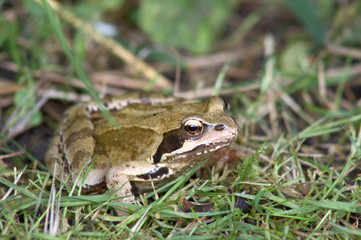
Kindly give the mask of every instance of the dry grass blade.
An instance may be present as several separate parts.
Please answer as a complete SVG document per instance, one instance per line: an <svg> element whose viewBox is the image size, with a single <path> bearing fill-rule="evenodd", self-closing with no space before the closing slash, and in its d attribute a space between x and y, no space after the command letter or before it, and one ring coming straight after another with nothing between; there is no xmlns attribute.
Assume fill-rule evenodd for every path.
<svg viewBox="0 0 361 240"><path fill-rule="evenodd" d="M106 48L113 54L118 57L122 59L130 66L134 67L138 71L144 75L149 81L155 81L156 85L165 88L172 88L172 85L168 79L167 79L147 64L139 59L126 49L114 40L106 37L97 32L92 26L84 22L73 14L62 7L60 3L53 0L46 0L51 7L58 12L60 16L74 26L75 28L80 29L85 33L92 37L96 41ZM40 0L35 0L40 4Z"/></svg>

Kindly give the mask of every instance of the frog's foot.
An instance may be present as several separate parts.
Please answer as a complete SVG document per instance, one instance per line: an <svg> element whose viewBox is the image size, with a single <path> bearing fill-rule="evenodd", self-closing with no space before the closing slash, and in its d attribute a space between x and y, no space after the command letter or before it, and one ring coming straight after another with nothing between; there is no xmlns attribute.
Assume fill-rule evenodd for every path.
<svg viewBox="0 0 361 240"><path fill-rule="evenodd" d="M136 203L135 198L131 190L133 188L132 187L129 181L130 177L127 175L118 170L113 168L108 173L106 177L107 187L108 189L112 189L112 190L116 197L121 197L115 201L126 203Z"/></svg>

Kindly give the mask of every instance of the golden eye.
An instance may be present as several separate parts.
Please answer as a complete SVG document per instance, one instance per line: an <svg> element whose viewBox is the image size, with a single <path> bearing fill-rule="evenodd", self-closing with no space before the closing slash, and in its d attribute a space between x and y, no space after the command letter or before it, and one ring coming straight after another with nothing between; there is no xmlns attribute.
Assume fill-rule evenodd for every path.
<svg viewBox="0 0 361 240"><path fill-rule="evenodd" d="M186 120L183 124L183 130L187 135L192 136L196 136L200 135L203 131L203 124L200 120L192 119L188 119L190 120Z"/></svg>

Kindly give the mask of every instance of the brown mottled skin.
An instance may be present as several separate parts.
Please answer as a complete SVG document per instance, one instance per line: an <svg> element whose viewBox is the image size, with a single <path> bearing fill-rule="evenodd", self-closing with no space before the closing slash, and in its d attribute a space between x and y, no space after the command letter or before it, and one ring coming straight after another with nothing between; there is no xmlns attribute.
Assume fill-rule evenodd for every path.
<svg viewBox="0 0 361 240"><path fill-rule="evenodd" d="M151 180L157 185L161 185L173 178L180 175L204 161L217 149L228 145L234 140L238 133L238 129L233 119L225 113L223 101L217 97L212 97L204 102L167 97L157 94L132 93L104 100L103 105L107 107L113 118L117 122L117 126L112 125L109 121L100 115L96 104L91 102L75 105L66 111L63 119L56 130L45 159L50 171L55 173L56 178L60 179L63 171L63 178L71 174L68 184L73 185L81 172L85 173L92 162L93 164L87 177L84 181L83 188L91 189L106 181L107 187L115 189L125 188L117 191L118 196L130 195L132 189L128 179L135 177L132 181L133 186L140 192L149 190ZM123 198L123 202L133 202L133 197ZM197 132L191 132L196 128Z"/></svg>

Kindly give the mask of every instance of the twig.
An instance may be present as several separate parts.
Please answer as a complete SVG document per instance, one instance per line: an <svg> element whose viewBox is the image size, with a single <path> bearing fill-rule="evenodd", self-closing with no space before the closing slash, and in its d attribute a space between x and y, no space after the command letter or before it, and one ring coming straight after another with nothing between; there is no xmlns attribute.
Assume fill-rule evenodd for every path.
<svg viewBox="0 0 361 240"><path fill-rule="evenodd" d="M330 43L326 43L326 47L329 53L343 56L355 58L353 59L361 59L361 50L353 48L349 48L333 44Z"/></svg>
<svg viewBox="0 0 361 240"><path fill-rule="evenodd" d="M172 83L149 65L139 59L113 39L104 36L97 32L92 25L86 23L77 17L72 13L66 10L62 7L60 3L53 0L47 0L49 5L56 11L58 12L61 17L76 28L91 36L94 40L112 52L116 56L122 59L127 65L134 67L138 71L142 73L149 81L155 81L155 84L163 88L173 88ZM40 0L34 0L40 4L41 4Z"/></svg>
<svg viewBox="0 0 361 240"><path fill-rule="evenodd" d="M342 75L348 73L346 74L354 75L361 74L361 64L358 63L351 66L346 69L345 69L344 65L343 67L335 68L330 69L325 72L325 74L326 78L337 77L341 76Z"/></svg>
<svg viewBox="0 0 361 240"><path fill-rule="evenodd" d="M192 91L189 91L181 92L176 95L177 97L188 98L198 98L207 97L211 95L213 91L214 88L212 87L208 88L199 89L198 91L190 90ZM220 95L228 95L236 93L245 92L247 93L253 90L255 90L259 89L259 85L258 83L254 83L247 86L238 87L230 89L221 89L219 92Z"/></svg>
<svg viewBox="0 0 361 240"><path fill-rule="evenodd" d="M250 54L252 56L261 54L262 50L263 49L256 47L258 48L242 49L234 49L227 51L215 53L215 54L202 57L183 57L183 61L184 60L186 65L193 68L208 68L218 66L220 66L228 62L238 61L244 59L249 58Z"/></svg>
<svg viewBox="0 0 361 240"><path fill-rule="evenodd" d="M4 159L20 155L24 153L24 151L21 151L13 153L10 154L0 155L0 161L2 161ZM1 146L1 141L0 144Z"/></svg>

